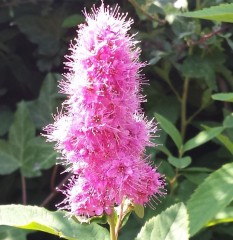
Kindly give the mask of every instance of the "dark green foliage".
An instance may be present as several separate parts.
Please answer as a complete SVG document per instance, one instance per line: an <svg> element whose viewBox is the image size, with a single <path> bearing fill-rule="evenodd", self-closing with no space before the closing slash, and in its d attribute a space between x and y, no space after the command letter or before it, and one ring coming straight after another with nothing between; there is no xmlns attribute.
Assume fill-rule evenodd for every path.
<svg viewBox="0 0 233 240"><path fill-rule="evenodd" d="M232 22L233 16L231 9L233 5L224 5L219 8L213 6L222 3L231 3L231 0L187 1L189 11L212 7L195 13L189 13L182 17L182 13L188 10L184 7L181 11L173 6L175 1L165 0L152 1L146 0L112 1L104 1L112 6L118 2L123 12L128 12L130 17L134 19L132 33L138 32L136 37L142 50L141 59L149 63L143 71L150 84L142 86L148 101L143 106L149 118L154 118L158 123L158 137L153 140L159 146L147 150L151 157L151 161L158 166L158 170L166 177L167 196L152 202L156 209L146 207L143 212L142 206L137 206L134 213L127 215L119 235L119 240L144 239L173 239L172 231L179 223L184 228L177 228L181 235L175 239L185 239L204 240L231 239L233 231L232 190L233 168L232 164L233 156L233 86L232 41L233 27L231 23L210 21L215 20ZM63 62L67 61L64 56L68 53L69 41L75 37L76 25L84 20L81 12L85 6L88 12L93 3L99 5L101 1L68 0L28 1L18 0L0 1L0 176L0 204L20 203L45 206L51 210L55 209L54 205L62 200L55 190L56 186L67 182L67 176L58 174L64 171L63 166L55 166L57 154L53 149L53 144L47 143L41 135L44 126L53 121L52 114L61 111L60 103L66 97L59 93L58 84L63 72ZM11 227L0 226L0 240L10 239L14 240L41 239L39 235ZM20 207L21 211L25 211L27 229L45 230L48 226L42 226L40 220L31 224L30 211L37 211L44 214L45 209L34 207L26 210ZM86 228L92 238L97 233L108 240L107 230L96 225L106 223L106 217L93 219L94 225ZM72 239L78 235L67 233L67 229L75 223L74 218L70 223L65 217L64 226L56 230L54 222L48 232ZM9 222L3 221L0 209L0 223L12 226L21 226L9 217ZM60 221L65 213L59 212L48 212L48 215ZM77 225L77 233L82 235L82 225ZM60 239L47 234L45 239ZM140 216L145 215L142 219L137 217L135 213Z"/></svg>

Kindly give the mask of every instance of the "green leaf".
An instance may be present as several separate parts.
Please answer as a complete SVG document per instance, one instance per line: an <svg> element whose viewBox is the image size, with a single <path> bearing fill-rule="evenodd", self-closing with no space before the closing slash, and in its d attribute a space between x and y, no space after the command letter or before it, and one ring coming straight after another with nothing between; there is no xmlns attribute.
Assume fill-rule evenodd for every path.
<svg viewBox="0 0 233 240"><path fill-rule="evenodd" d="M58 74L48 73L44 80L43 84L41 88L39 96L37 100L27 102L27 107L28 105L29 110L37 129L40 129L44 127L48 124L52 122L52 114L58 106L60 102L61 96L61 94L58 94L58 87L57 89L58 80L61 79L61 75Z"/></svg>
<svg viewBox="0 0 233 240"><path fill-rule="evenodd" d="M175 198L184 203L186 203L188 200L191 194L193 193L197 186L192 182L187 179L183 179L182 182L181 182L175 186L176 196Z"/></svg>
<svg viewBox="0 0 233 240"><path fill-rule="evenodd" d="M4 226L0 226L0 240L27 240L27 234L32 231L26 231L21 229L13 228L15 227Z"/></svg>
<svg viewBox="0 0 233 240"><path fill-rule="evenodd" d="M204 9L192 12L185 13L180 15L180 16L189 17L198 18L216 21L231 22L233 22L233 3L231 4L223 4L216 6L215 6L208 8L204 8Z"/></svg>
<svg viewBox="0 0 233 240"><path fill-rule="evenodd" d="M233 126L233 113L232 113L226 117L223 122L223 126L226 128L232 128Z"/></svg>
<svg viewBox="0 0 233 240"><path fill-rule="evenodd" d="M179 169L185 168L190 165L192 161L191 157L187 156L182 158L177 158L173 156L169 156L168 159L169 163L176 167L176 168L180 168Z"/></svg>
<svg viewBox="0 0 233 240"><path fill-rule="evenodd" d="M144 206L139 204L134 204L134 209L135 213L139 218L143 218L144 216Z"/></svg>
<svg viewBox="0 0 233 240"><path fill-rule="evenodd" d="M225 146L223 147L227 147L226 148L233 156L233 143L229 138L229 137L222 134L220 134L217 136L215 137ZM203 125L204 128L208 130L209 128L210 130L210 127Z"/></svg>
<svg viewBox="0 0 233 240"><path fill-rule="evenodd" d="M176 127L168 120L164 117L161 115L157 113L154 114L156 118L159 123L159 124L163 129L172 139L176 145L179 150L182 145L182 139L180 134Z"/></svg>
<svg viewBox="0 0 233 240"><path fill-rule="evenodd" d="M38 50L39 54L44 55L49 55L51 56L55 54L59 51L60 43L59 43L61 32L61 27L60 29L63 19L63 15L61 11L54 11L48 15L42 16L44 17L33 15L25 15L15 21L16 24L19 28L21 32L25 34L32 43L38 44Z"/></svg>
<svg viewBox="0 0 233 240"><path fill-rule="evenodd" d="M203 182L205 178L209 176L209 173L211 173L214 171L208 168L202 167L188 167L190 168L186 168L179 171L180 174L184 176L191 182L197 185L199 185Z"/></svg>
<svg viewBox="0 0 233 240"><path fill-rule="evenodd" d="M83 22L84 21L84 17L82 15L78 14L74 14L72 15L71 15L64 19L63 24L62 22L62 27L67 28L74 27Z"/></svg>
<svg viewBox="0 0 233 240"><path fill-rule="evenodd" d="M187 240L189 239L188 228L188 217L186 209L184 204L180 203L174 205L167 209L159 215L150 219L142 228L135 240L153 240L157 239L162 240Z"/></svg>
<svg viewBox="0 0 233 240"><path fill-rule="evenodd" d="M233 142L229 139L230 138L222 134L221 134L217 136L217 138L226 148L233 156Z"/></svg>
<svg viewBox="0 0 233 240"><path fill-rule="evenodd" d="M35 158L36 159L35 163L34 163L37 168L41 170L42 169L48 169L53 166L54 166L56 162L56 158L58 157L58 153L54 150L54 144L46 142L45 140L46 139L39 136L35 138L35 147L37 150L37 152Z"/></svg>
<svg viewBox="0 0 233 240"><path fill-rule="evenodd" d="M189 140L184 144L183 148L183 152L185 152L189 150L193 149L209 141L220 134L224 129L224 127L216 127L206 130L202 131L193 138Z"/></svg>
<svg viewBox="0 0 233 240"><path fill-rule="evenodd" d="M35 137L35 127L31 119L25 102L21 102L18 106L15 116L14 121L9 131L9 141L0 140L0 162L1 166L0 170L0 174L8 174L20 168L21 173L26 177L30 177L41 176L41 169L47 169L54 165L56 160L57 154L54 150L52 143L46 143L44 138L39 137Z"/></svg>
<svg viewBox="0 0 233 240"><path fill-rule="evenodd" d="M31 119L27 108L25 102L22 102L18 104L18 106L17 111L16 111L13 125L11 126L9 134L9 139L11 143L16 146L18 150L18 154L21 155L22 147L24 145L29 141L30 141L34 138L35 134L35 128L33 123Z"/></svg>
<svg viewBox="0 0 233 240"><path fill-rule="evenodd" d="M222 101L229 102L233 102L233 93L217 93L219 94L214 94L212 95L212 99Z"/></svg>
<svg viewBox="0 0 233 240"><path fill-rule="evenodd" d="M209 168L203 167L192 167L184 169L181 171L183 172L198 173L200 172L209 173L213 172L213 170Z"/></svg>
<svg viewBox="0 0 233 240"><path fill-rule="evenodd" d="M26 35L27 39L38 46L37 52L37 65L41 71L49 71L55 66L59 66L61 62L61 55L63 55L63 48L61 43L61 39L63 34L63 30L61 26L64 19L64 15L65 11L61 8L57 8L56 10L52 11L48 11L41 16L33 14L22 15L14 21L15 25L19 28L20 32Z"/></svg>
<svg viewBox="0 0 233 240"><path fill-rule="evenodd" d="M185 176L189 181L197 185L200 185L209 174L205 173L199 173L195 172L197 173L191 172L183 172L185 173L181 173L181 175Z"/></svg>
<svg viewBox="0 0 233 240"><path fill-rule="evenodd" d="M196 190L188 201L187 204L187 208L189 216L190 222L190 235L192 236L198 232L202 228L220 211L230 203L233 199L233 163L226 164L216 171L210 174L205 180Z"/></svg>
<svg viewBox="0 0 233 240"><path fill-rule="evenodd" d="M52 212L40 207L34 206L10 205L2 205L0 208L0 225L14 226L20 228L33 230L37 230L45 232L56 235L62 238L73 240L83 239L88 240L98 239L109 240L109 232L104 228L94 223L90 224L79 224L71 218L66 217L67 212L61 211Z"/></svg>
<svg viewBox="0 0 233 240"><path fill-rule="evenodd" d="M24 102L20 102L18 106L15 116L14 122L11 127L9 133L9 142L11 150L11 154L18 162L20 166L21 173L26 177L39 176L39 171L35 168L32 167L35 160L36 150L34 143L35 139L35 127L30 117L29 112Z"/></svg>
<svg viewBox="0 0 233 240"><path fill-rule="evenodd" d="M10 174L11 173L18 169L20 165L18 161L11 153L11 147L6 141L2 140L0 140L0 175Z"/></svg>
<svg viewBox="0 0 233 240"><path fill-rule="evenodd" d="M5 134L9 131L10 125L12 124L13 120L13 115L12 111L8 108L6 107L0 107L0 136L4 135Z"/></svg>
<svg viewBox="0 0 233 240"><path fill-rule="evenodd" d="M215 72L214 71L213 65L209 60L208 58L202 58L201 56L195 55L193 56L187 57L184 61L181 67L181 71L185 77L199 79L205 79L206 83L207 84L209 88L216 90Z"/></svg>
<svg viewBox="0 0 233 240"><path fill-rule="evenodd" d="M217 214L212 221L208 222L207 227L213 226L217 224L231 222L233 222L233 207L229 206L230 207L227 207L221 211L217 213Z"/></svg>
<svg viewBox="0 0 233 240"><path fill-rule="evenodd" d="M168 148L161 144L160 144L156 146L156 150L159 151L163 152L165 155L170 156L172 155L170 151L169 152Z"/></svg>

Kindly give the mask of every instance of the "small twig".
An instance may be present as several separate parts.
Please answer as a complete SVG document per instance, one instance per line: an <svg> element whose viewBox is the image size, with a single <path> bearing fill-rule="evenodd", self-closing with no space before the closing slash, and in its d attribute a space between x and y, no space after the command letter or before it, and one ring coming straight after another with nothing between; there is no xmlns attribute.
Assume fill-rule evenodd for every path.
<svg viewBox="0 0 233 240"><path fill-rule="evenodd" d="M50 188L52 192L55 186L55 181L58 170L58 165L55 165L52 172L50 183Z"/></svg>
<svg viewBox="0 0 233 240"><path fill-rule="evenodd" d="M21 175L21 179L22 193L22 204L25 205L27 204L27 197L26 184L26 180L24 176L23 175L22 173Z"/></svg>
<svg viewBox="0 0 233 240"><path fill-rule="evenodd" d="M189 117L186 122L188 124L190 124L193 119L203 110L205 109L202 107L201 107Z"/></svg>
<svg viewBox="0 0 233 240"><path fill-rule="evenodd" d="M228 26L224 25L226 26L224 26L217 30L210 33L206 34L202 36L201 37L199 40L195 41L191 39L190 39L187 41L188 45L188 46L195 45L202 45L208 40L214 36L219 34L226 30L227 27L228 29Z"/></svg>
<svg viewBox="0 0 233 240"><path fill-rule="evenodd" d="M143 9L141 7L136 1L132 0L128 0L134 7L134 8L138 9L141 13L148 17L150 20L155 21L162 25L163 25L167 22L166 21L150 14Z"/></svg>
<svg viewBox="0 0 233 240"><path fill-rule="evenodd" d="M188 39L186 43L178 45L173 45L174 48L179 52L180 52L191 46L198 45L204 45L206 41L213 37L214 36L219 34L223 32L229 27L228 25L224 25L223 27L217 30L210 33L204 35L200 37L200 39L196 41L191 39Z"/></svg>
<svg viewBox="0 0 233 240"><path fill-rule="evenodd" d="M58 191L55 189L59 188L58 189L62 187L68 180L71 176L72 174L73 173L69 173L59 184L60 185L56 185L58 186L52 190L52 191L41 204L40 206L44 207L45 206L57 195Z"/></svg>

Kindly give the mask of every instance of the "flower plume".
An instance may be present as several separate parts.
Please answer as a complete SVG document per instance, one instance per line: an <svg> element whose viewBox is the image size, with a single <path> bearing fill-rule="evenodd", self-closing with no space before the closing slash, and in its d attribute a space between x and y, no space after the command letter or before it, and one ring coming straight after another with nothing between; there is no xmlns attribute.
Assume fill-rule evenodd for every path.
<svg viewBox="0 0 233 240"><path fill-rule="evenodd" d="M149 203L151 197L161 193L164 183L156 169L149 165L144 155L145 147L153 145L150 140L156 131L156 126L151 121L147 121L140 106L144 98L140 93L140 87L143 80L139 70L146 64L139 62L140 49L136 47L136 42L133 35L129 35L132 19L127 20L127 14L120 14L118 6L114 8L105 7L103 3L99 8L93 8L91 14L84 12L86 23L79 26L77 37L71 45L70 49L71 53L66 64L68 71L60 84L61 92L67 95L67 99L63 104L63 113L57 116L54 123L46 127L48 140L57 142L56 147L72 170L74 175L65 191L66 197L64 201L65 207L70 210L72 214L84 216L91 216L111 213L113 207L120 204L125 197L134 203L141 204Z"/></svg>

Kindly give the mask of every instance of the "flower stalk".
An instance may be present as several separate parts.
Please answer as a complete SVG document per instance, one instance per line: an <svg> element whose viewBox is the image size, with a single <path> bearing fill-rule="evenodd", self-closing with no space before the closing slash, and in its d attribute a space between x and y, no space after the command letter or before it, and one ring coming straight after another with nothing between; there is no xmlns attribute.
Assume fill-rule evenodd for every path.
<svg viewBox="0 0 233 240"><path fill-rule="evenodd" d="M113 207L112 212L108 217L108 221L110 229L110 239L113 240L117 240L118 238L118 233L115 232L115 228L116 230L115 225L116 227L115 222L115 214L114 209Z"/></svg>

